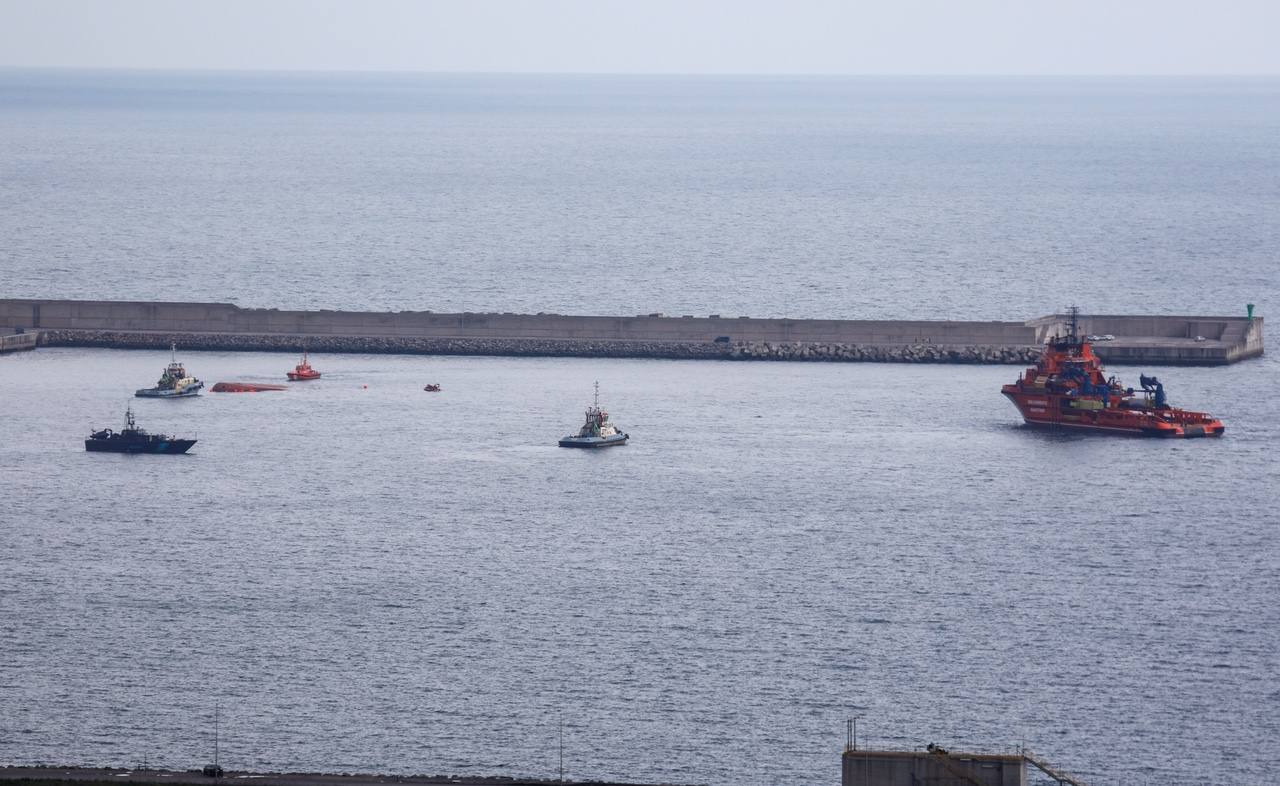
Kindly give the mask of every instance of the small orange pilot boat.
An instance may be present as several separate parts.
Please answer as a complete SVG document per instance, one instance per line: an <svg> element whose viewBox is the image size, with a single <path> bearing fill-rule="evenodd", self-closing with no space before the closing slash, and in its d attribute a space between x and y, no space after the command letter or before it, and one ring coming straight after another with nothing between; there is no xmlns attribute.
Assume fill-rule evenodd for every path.
<svg viewBox="0 0 1280 786"><path fill-rule="evenodd" d="M1141 391L1123 387L1114 377L1105 377L1101 360L1094 354L1091 341L1078 333L1078 308L1072 307L1068 335L1051 337L1039 360L1013 383L1004 385L1001 392L1017 407L1027 425L1148 436L1181 438L1221 436L1226 429L1222 421L1206 413L1185 410L1168 404L1163 384L1155 377L1140 375Z"/></svg>
<svg viewBox="0 0 1280 786"><path fill-rule="evenodd" d="M311 367L308 361L308 356L305 350L301 361L293 371L287 372L287 376L290 381L301 381L317 379L321 377L321 373Z"/></svg>

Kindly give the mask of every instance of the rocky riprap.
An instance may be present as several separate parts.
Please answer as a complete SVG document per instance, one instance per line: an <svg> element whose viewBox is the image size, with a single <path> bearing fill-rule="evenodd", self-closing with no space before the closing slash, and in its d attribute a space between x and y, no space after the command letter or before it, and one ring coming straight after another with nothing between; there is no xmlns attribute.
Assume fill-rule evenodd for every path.
<svg viewBox="0 0 1280 786"><path fill-rule="evenodd" d="M426 354L439 355L546 356L847 362L868 362L1017 364L1032 362L1041 355L1039 347L913 344L909 345L871 345L813 342L737 342L733 343L493 338L382 337L262 334L178 333L55 329L41 331L40 346L167 349L173 343L185 350L298 352L305 346L310 353Z"/></svg>

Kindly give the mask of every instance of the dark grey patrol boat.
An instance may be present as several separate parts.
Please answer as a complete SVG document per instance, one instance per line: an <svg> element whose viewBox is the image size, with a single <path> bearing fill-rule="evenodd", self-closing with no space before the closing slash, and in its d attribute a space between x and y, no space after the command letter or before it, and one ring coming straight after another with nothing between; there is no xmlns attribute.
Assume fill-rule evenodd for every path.
<svg viewBox="0 0 1280 786"><path fill-rule="evenodd" d="M85 441L85 449L91 452L109 452L139 454L184 454L196 443L197 439L185 439L159 434L152 434L137 426L132 412L129 408L126 413L125 427L119 432L108 429L93 432Z"/></svg>
<svg viewBox="0 0 1280 786"><path fill-rule="evenodd" d="M595 395L593 405L586 410L586 422L577 434L567 436L559 440L559 447L584 448L598 448L625 445L630 435L618 430L608 419L608 413L599 408L599 384L595 382Z"/></svg>

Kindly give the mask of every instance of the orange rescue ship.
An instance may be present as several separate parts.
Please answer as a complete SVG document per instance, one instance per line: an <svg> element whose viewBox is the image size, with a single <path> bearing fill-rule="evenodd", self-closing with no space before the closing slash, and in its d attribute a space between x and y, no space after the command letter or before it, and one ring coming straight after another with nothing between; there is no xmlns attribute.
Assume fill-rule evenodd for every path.
<svg viewBox="0 0 1280 786"><path fill-rule="evenodd" d="M1226 427L1220 420L1208 414L1181 409L1168 404L1163 386L1156 377L1140 375L1141 391L1123 387L1114 376L1106 378L1100 359L1094 354L1091 342L1078 334L1078 308L1072 307L1069 335L1052 337L1039 360L1013 383L1002 386L1002 392L1016 406L1028 425L1149 436L1186 438L1222 435Z"/></svg>
<svg viewBox="0 0 1280 786"><path fill-rule="evenodd" d="M287 372L287 376L290 381L301 381L317 379L321 377L321 373L311 367L308 361L308 356L305 350L301 361L293 371Z"/></svg>

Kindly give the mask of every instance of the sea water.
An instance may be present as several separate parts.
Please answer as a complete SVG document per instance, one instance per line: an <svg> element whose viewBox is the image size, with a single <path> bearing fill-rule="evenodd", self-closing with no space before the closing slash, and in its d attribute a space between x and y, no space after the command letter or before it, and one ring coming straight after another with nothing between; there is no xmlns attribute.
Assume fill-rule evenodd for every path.
<svg viewBox="0 0 1280 786"><path fill-rule="evenodd" d="M873 747L1032 748L1090 781L1258 784L1280 756L1280 560L1275 524L1278 364L1269 357L1219 369L1156 369L1175 403L1214 411L1229 427L1221 440L1167 442L1030 432L997 391L1014 367L313 355L324 377L283 391L150 402L130 398L163 370L168 352L44 349L0 358L0 761L196 767L211 756L213 708L219 707L222 763L230 768L556 776L560 722L568 776L705 783L835 783L847 717ZM157 74L5 71L0 76L0 263L5 296L233 301L243 306L863 317L1025 318L1078 302L1090 312L1235 313L1276 302L1279 85L1275 80L966 80ZM144 428L199 437L187 457L87 455L81 442L91 429L117 425L130 403ZM185 365L204 380L280 381L297 358L275 354L183 352ZM599 453L559 450L555 440L579 427L594 381L631 445Z"/></svg>

